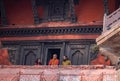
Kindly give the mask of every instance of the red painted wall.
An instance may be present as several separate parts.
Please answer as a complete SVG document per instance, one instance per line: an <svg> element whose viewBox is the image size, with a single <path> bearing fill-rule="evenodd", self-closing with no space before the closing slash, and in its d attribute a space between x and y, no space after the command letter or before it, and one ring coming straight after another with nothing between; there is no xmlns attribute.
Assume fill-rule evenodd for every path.
<svg viewBox="0 0 120 81"><path fill-rule="evenodd" d="M58 22L43 23L39 25L36 26L32 24L34 24L34 21L32 9L31 0L4 0L6 12L7 14L8 22L10 25L14 24L16 25L20 25L20 27L26 27L23 25L28 25L28 27L34 27L32 28L39 27L54 27L63 26L61 27L67 26L65 27L72 26L70 27L74 26L82 24L80 23L85 23L85 25L89 25L86 23L97 22L102 22L104 13L103 0L80 0L80 4L75 6L75 11L78 18L78 23L75 23L71 25L71 23L67 22L68 23L64 22L65 23L61 22L58 23ZM94 39L98 37L100 35L61 35L57 36L46 36L30 37L21 37L23 38L16 37L0 38L0 40L30 40L44 40L49 39L47 40L56 39ZM115 6L114 8L115 4L115 1L113 0L109 0L109 5L111 13L113 10L114 12ZM38 13L40 18L42 18L44 14L43 11L44 11L43 7L39 6L38 9ZM12 27L8 27L8 28L17 27L19 26L11 26Z"/></svg>
<svg viewBox="0 0 120 81"><path fill-rule="evenodd" d="M115 0L108 0L109 10L109 11L111 14L114 10L115 12L116 7L115 9L115 3L116 5Z"/></svg>
<svg viewBox="0 0 120 81"><path fill-rule="evenodd" d="M53 35L43 36L38 36L24 37L4 37L0 38L0 41L11 41L15 40L13 41L22 40L56 40L56 39L60 40L63 39L61 40L66 39L64 40L69 39L95 39L100 35L95 34L97 35L90 34L88 35L57 35L51 36Z"/></svg>
<svg viewBox="0 0 120 81"><path fill-rule="evenodd" d="M28 24L30 25L34 23L32 8L31 4L31 0L4 0L6 10L8 21L11 26L11 24L24 25L28 25ZM103 20L104 9L103 4L103 0L80 0L80 1L79 5L76 5L75 7L75 11L78 18L78 22L81 23L89 23L93 21L100 22ZM114 11L115 7L114 8L115 4L115 0L109 0L109 7L111 12ZM41 7L38 7L38 13L40 18L44 17L43 16L43 10L45 10Z"/></svg>
<svg viewBox="0 0 120 81"><path fill-rule="evenodd" d="M103 5L103 0L80 0L79 5L75 6L76 16L77 14L78 20L78 21L82 23L82 22L85 23L86 21L86 23L94 21L102 21L103 19L103 8L104 10Z"/></svg>
<svg viewBox="0 0 120 81"><path fill-rule="evenodd" d="M44 8L41 6L40 6L37 8L38 12L39 18L43 18L44 14Z"/></svg>
<svg viewBox="0 0 120 81"><path fill-rule="evenodd" d="M23 24L24 25L29 24L33 24L34 23L33 18L33 16L31 4L31 0L4 0L6 10L8 21L8 22L10 25L13 24Z"/></svg>
<svg viewBox="0 0 120 81"><path fill-rule="evenodd" d="M1 24L1 11L0 13L0 26Z"/></svg>
<svg viewBox="0 0 120 81"><path fill-rule="evenodd" d="M76 15L77 15L79 23L80 22L84 22L82 23L86 22L86 23L94 21L99 22L99 21L103 21L104 10L104 6L103 2L104 4L103 0L80 0L80 1L79 5L75 6ZM108 0L109 4L108 2L109 10L111 12L113 12L115 9L115 0Z"/></svg>

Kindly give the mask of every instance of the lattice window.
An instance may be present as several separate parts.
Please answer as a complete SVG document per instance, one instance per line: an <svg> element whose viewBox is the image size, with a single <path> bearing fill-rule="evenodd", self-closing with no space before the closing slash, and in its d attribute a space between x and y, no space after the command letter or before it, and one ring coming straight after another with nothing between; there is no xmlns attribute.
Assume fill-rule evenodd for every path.
<svg viewBox="0 0 120 81"><path fill-rule="evenodd" d="M68 13L67 9L68 10L69 9L68 6L68 0L48 0L48 4L46 4L47 8L47 13L46 14L48 21L62 21L66 19L65 17L69 15L67 15Z"/></svg>

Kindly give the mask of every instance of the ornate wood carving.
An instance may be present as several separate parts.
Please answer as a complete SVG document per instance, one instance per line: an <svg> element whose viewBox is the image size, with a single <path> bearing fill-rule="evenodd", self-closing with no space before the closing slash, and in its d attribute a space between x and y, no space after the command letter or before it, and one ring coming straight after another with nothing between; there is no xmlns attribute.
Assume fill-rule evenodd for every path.
<svg viewBox="0 0 120 81"><path fill-rule="evenodd" d="M78 62L81 62L82 64L83 58L83 52L82 54L81 50L75 50L75 51L72 55L72 62L73 64L77 65L81 64ZM76 60L75 61L75 59L76 59Z"/></svg>
<svg viewBox="0 0 120 81"><path fill-rule="evenodd" d="M68 0L47 0L46 4L44 5L48 8L46 8L46 15L47 13L46 17L47 15L47 21L62 21L67 19L68 17Z"/></svg>
<svg viewBox="0 0 120 81"><path fill-rule="evenodd" d="M104 13L107 15L109 15L109 9L108 4L108 0L103 0L104 2Z"/></svg>
<svg viewBox="0 0 120 81"><path fill-rule="evenodd" d="M4 6L3 0L0 0L0 6L1 18L1 24L3 25L7 25L8 24L6 14Z"/></svg>
<svg viewBox="0 0 120 81"><path fill-rule="evenodd" d="M37 6L41 6L44 7L45 11L44 9L44 17L41 22L45 22L48 21L46 22L51 21L66 21L64 20L68 21L69 20L73 23L77 21L77 17L76 17L74 8L74 4L79 4L79 0L43 0L45 1L39 0L33 0L32 4L33 6L32 5L34 14L34 20L36 17L36 21L40 21L40 19L38 17L37 10Z"/></svg>
<svg viewBox="0 0 120 81"><path fill-rule="evenodd" d="M30 59L31 61L32 62L30 64L33 65L34 61L36 58L41 58L42 62L42 64L46 64L47 63L47 59L48 49L60 49L60 58L59 56L60 62L62 61L62 57L63 55L67 55L74 64L88 64L90 60L89 61L90 57L89 54L91 53L89 52L90 50L89 48L91 44L95 44L95 40L53 40L55 41L51 40L53 41L6 41L2 42L3 46L4 47L15 48L14 44L15 45L19 46L19 49L19 50L13 49L10 54L12 58L11 60L17 59L16 60L17 64L23 65L25 64L29 64L28 62ZM75 60L78 55L79 57L78 61L75 61ZM27 59L29 54L30 58L26 60L26 56L27 57ZM35 57L35 59L33 57L33 61L31 56ZM16 47L17 49L18 49L18 47ZM74 63L77 62L79 63ZM15 53L17 54L14 54ZM30 54L31 53L33 54ZM81 58L83 59L80 59ZM79 61L81 62L78 62Z"/></svg>
<svg viewBox="0 0 120 81"><path fill-rule="evenodd" d="M25 56L25 62L24 60L25 65L32 65L30 64L34 65L35 63L36 57L36 53L35 55L34 51L29 51Z"/></svg>
<svg viewBox="0 0 120 81"><path fill-rule="evenodd" d="M89 45L77 44L68 44L67 49L67 55L68 53L67 57L68 55L70 59L71 60L73 65L79 65L84 64L88 64L89 56L89 52L88 54L89 49Z"/></svg>
<svg viewBox="0 0 120 81"><path fill-rule="evenodd" d="M16 58L15 58L17 50L9 50L9 57L10 61L12 64L16 64Z"/></svg>
<svg viewBox="0 0 120 81"><path fill-rule="evenodd" d="M70 10L70 12L71 22L74 23L77 21L77 18L75 14L74 1L73 0L69 0Z"/></svg>
<svg viewBox="0 0 120 81"><path fill-rule="evenodd" d="M32 0L32 7L34 18L34 24L39 24L40 20L38 15L36 3L36 0Z"/></svg>
<svg viewBox="0 0 120 81"><path fill-rule="evenodd" d="M8 48L9 59L10 61L13 65L19 64L18 60L20 59L17 57L19 57L18 53L19 49L18 51L18 46L12 45L5 45L3 46Z"/></svg>
<svg viewBox="0 0 120 81"><path fill-rule="evenodd" d="M35 61L37 58L40 58L40 55L42 55L40 53L41 48L39 44L38 45L34 45L34 43L33 44L29 44L29 45L28 44L24 44L24 46L21 46L21 54L20 54L20 64L22 64L22 65L34 65L35 64ZM34 46L33 45L34 45Z"/></svg>
<svg viewBox="0 0 120 81"><path fill-rule="evenodd" d="M4 28L0 30L0 37L4 37L8 36L6 37L17 36L31 36L46 35L56 35L71 34L100 34L102 31L102 26L98 27L99 26L84 26L80 27L58 27L54 28L56 27L51 28L53 27L47 28L48 27L40 28L23 28L17 29L19 28L9 29L4 29Z"/></svg>

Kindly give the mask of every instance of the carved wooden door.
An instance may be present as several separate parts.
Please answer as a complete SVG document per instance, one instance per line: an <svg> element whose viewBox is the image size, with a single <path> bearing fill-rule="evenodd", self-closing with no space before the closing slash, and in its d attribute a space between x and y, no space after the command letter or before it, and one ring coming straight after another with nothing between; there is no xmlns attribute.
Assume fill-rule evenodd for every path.
<svg viewBox="0 0 120 81"><path fill-rule="evenodd" d="M69 57L72 63L72 65L83 65L88 64L89 56L89 49L88 51L89 47L88 45L69 45L68 48L67 54Z"/></svg>
<svg viewBox="0 0 120 81"><path fill-rule="evenodd" d="M35 60L38 58L40 58L40 46L23 46L22 50L21 53L22 51L21 58L21 64L24 65L34 65L35 64Z"/></svg>

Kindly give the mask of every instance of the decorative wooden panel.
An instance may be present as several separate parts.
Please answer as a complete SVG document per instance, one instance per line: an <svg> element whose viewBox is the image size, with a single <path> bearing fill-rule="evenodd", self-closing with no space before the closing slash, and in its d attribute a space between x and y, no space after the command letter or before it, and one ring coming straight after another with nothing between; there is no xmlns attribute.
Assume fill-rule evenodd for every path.
<svg viewBox="0 0 120 81"><path fill-rule="evenodd" d="M44 36L49 35L60 35L67 34L65 35L71 34L75 34L76 36L76 34L80 35L81 33L81 35L86 34L101 34L102 30L102 26L75 26L73 27L51 27L47 28L49 27L37 28L18 28L8 29L4 29L4 28L0 30L0 37L11 37L20 36L18 37L23 36L21 37L26 36L37 36L46 35Z"/></svg>
<svg viewBox="0 0 120 81"><path fill-rule="evenodd" d="M38 58L40 58L40 50L41 50L40 46L22 46L21 51L21 57L20 61L22 65L34 65L35 64L35 60Z"/></svg>
<svg viewBox="0 0 120 81"><path fill-rule="evenodd" d="M67 53L68 52L67 54L72 62L73 65L81 65L88 64L89 54L89 46L87 45L69 45L67 51L68 49Z"/></svg>
<svg viewBox="0 0 120 81"><path fill-rule="evenodd" d="M9 50L9 57L10 61L12 64L16 64L16 56L15 58L17 51L18 50Z"/></svg>
<svg viewBox="0 0 120 81"><path fill-rule="evenodd" d="M48 14L47 12L48 16L47 14L48 18L48 21L59 21L57 20L61 21L59 20L65 20L65 16L69 16L65 14L69 13L65 10L68 10L68 6L66 5L68 5L68 1L64 0L48 0L48 4L46 4L48 8L47 7L48 11Z"/></svg>
<svg viewBox="0 0 120 81"><path fill-rule="evenodd" d="M6 13L3 0L0 0L0 11L1 15L0 13L1 17L1 24L3 25L7 25L8 24L7 19Z"/></svg>
<svg viewBox="0 0 120 81"><path fill-rule="evenodd" d="M18 46L13 46L15 45L12 46L5 46L5 48L8 48L9 59L12 64L15 65L20 63L18 63L19 61L18 62L19 58L18 59L19 55L18 51L19 53Z"/></svg>
<svg viewBox="0 0 120 81"><path fill-rule="evenodd" d="M92 44L95 44L95 40L45 40L43 41L6 41L2 42L3 46L4 47L5 47L9 48L10 60L13 64L26 65L34 65L35 61L37 58L41 58L42 64L47 64L49 59L47 59L51 57L51 55L49 56L48 54L52 53L53 55L53 52L48 51L52 49L52 51L57 50L55 49L59 50L54 53L56 53L61 52L59 53L60 65L63 59L63 55L67 55L70 59L72 61L73 65L88 64L89 64L90 59L92 58L91 54L90 47L92 47ZM49 52L51 53L48 53Z"/></svg>

